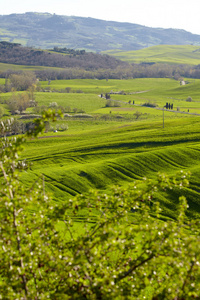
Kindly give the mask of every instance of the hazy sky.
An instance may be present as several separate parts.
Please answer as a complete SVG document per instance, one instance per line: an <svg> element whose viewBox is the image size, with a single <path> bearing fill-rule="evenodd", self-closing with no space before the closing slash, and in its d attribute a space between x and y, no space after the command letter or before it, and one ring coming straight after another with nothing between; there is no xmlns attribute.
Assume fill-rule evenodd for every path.
<svg viewBox="0 0 200 300"><path fill-rule="evenodd" d="M133 23L152 27L173 28L184 29L193 33L200 34L200 0L98 0L100 1L92 0L14 0L0 0L0 14L2 15L15 13L36 12L45 12L54 13L60 15L89 17L106 20Z"/></svg>

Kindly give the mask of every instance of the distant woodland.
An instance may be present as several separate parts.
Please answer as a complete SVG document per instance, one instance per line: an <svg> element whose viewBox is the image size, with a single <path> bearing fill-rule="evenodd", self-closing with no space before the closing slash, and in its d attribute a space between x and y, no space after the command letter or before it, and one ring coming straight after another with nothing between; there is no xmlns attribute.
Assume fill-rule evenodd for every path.
<svg viewBox="0 0 200 300"><path fill-rule="evenodd" d="M52 52L26 47L22 47L20 44L14 43L4 42L0 42L0 62L5 63L24 65L40 66L44 66L62 68L81 68L87 70L95 70L100 68L107 69L113 69L119 66L125 66L126 63L107 55L103 55L90 52L80 51L67 51L65 47L61 53L70 53L68 54L62 54L53 52L54 51L61 52L61 49L55 47Z"/></svg>
<svg viewBox="0 0 200 300"><path fill-rule="evenodd" d="M200 65L195 66L185 65L177 65L149 63L133 64L128 63L107 55L98 54L90 52L86 52L85 50L75 50L71 49L54 47L52 50L46 50L36 49L29 47L24 47L17 43L0 42L0 62L18 65L38 66L42 66L41 70L35 70L35 75L41 80L68 79L82 78L113 79L142 78L173 78L180 81L182 77L195 78L200 78ZM7 70L6 72L0 72L0 77L8 78L10 74L16 73L20 73L20 71ZM52 67L52 69L48 68L44 67Z"/></svg>

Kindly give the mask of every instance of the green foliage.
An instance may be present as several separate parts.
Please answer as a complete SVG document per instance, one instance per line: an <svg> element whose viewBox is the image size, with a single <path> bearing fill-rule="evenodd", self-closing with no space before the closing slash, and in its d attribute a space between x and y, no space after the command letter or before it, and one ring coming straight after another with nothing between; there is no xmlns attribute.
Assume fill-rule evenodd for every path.
<svg viewBox="0 0 200 300"><path fill-rule="evenodd" d="M4 110L1 106L0 108L0 119L2 117L4 113Z"/></svg>
<svg viewBox="0 0 200 300"><path fill-rule="evenodd" d="M200 291L200 255L198 247L200 241L198 220L190 220L186 217L187 203L184 197L180 198L176 220L163 220L162 211L155 197L159 189L173 191L188 185L188 173L180 172L173 178L159 173L155 182L144 178L142 183L133 182L126 188L114 187L107 193L94 190L63 202L53 202L45 192L45 183L43 179L36 182L30 187L23 185L20 180L20 171L27 168L27 162L19 160L19 154L22 149L23 137L7 138L4 133L9 130L10 122L1 122L1 135L5 135L1 140L0 165L0 195L1 199L0 206L0 299L134 299L185 299L198 298ZM36 136L44 127L45 122L50 118L55 120L55 113L49 111L43 114L42 119L35 121L36 127L29 135Z"/></svg>
<svg viewBox="0 0 200 300"><path fill-rule="evenodd" d="M11 114L22 113L22 111L24 111L30 106L30 102L28 94L22 93L24 94L13 94L9 100L8 100L7 104L9 109L11 113Z"/></svg>
<svg viewBox="0 0 200 300"><path fill-rule="evenodd" d="M22 72L18 74L11 74L9 77L10 82L12 87L16 90L18 91L22 91L26 90L32 86L32 85L36 83L36 77L34 73L25 71L27 72Z"/></svg>
<svg viewBox="0 0 200 300"><path fill-rule="evenodd" d="M157 104L149 102L145 102L143 105L143 106L150 107L156 107L157 105Z"/></svg>
<svg viewBox="0 0 200 300"><path fill-rule="evenodd" d="M192 102L192 100L193 102L192 97L188 96L186 100L188 102Z"/></svg>
<svg viewBox="0 0 200 300"><path fill-rule="evenodd" d="M33 122L33 128L32 128L27 132L27 136L32 137L32 136L37 137L39 133L41 133L46 127L46 121L47 123L50 118L54 123L56 121L56 117L61 116L61 117L63 116L61 112L56 112L55 110L53 111L49 109L48 111L44 111L40 119L35 119Z"/></svg>

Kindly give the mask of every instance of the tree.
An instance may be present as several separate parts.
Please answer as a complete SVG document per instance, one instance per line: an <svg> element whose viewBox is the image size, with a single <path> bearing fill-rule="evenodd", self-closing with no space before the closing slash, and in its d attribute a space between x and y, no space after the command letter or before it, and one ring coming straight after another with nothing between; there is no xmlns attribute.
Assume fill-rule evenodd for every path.
<svg viewBox="0 0 200 300"><path fill-rule="evenodd" d="M188 102L192 102L192 100L193 102L192 97L188 96L186 100Z"/></svg>
<svg viewBox="0 0 200 300"><path fill-rule="evenodd" d="M181 172L174 178L159 174L156 182L144 179L142 183L132 183L128 188L114 187L107 193L95 190L83 195L58 203L51 200L46 193L43 177L28 188L20 180L20 171L28 167L26 161L18 159L24 137L7 139L5 133L10 127L12 120L0 124L1 135L5 137L1 139L0 162L0 211L1 215L0 222L0 294L3 299L138 299L187 299L198 298L200 293L200 271L199 267L200 255L198 248L200 240L199 220L187 220L185 215L187 204L184 197L180 197L179 212L176 220L163 220L160 205L153 199L159 189L176 189L188 185L187 174ZM45 127L45 123L50 117L55 120L55 113L46 112L41 119L34 121L35 127L29 132L29 136L35 136ZM78 226L81 230L77 231L77 220Z"/></svg>
<svg viewBox="0 0 200 300"><path fill-rule="evenodd" d="M12 132L10 133L14 135L24 133L25 131L25 124L22 122L16 119L13 119L11 127Z"/></svg>
<svg viewBox="0 0 200 300"><path fill-rule="evenodd" d="M14 93L9 100L7 104L8 104L9 110L10 110L12 114L15 114L18 110L21 114L23 110L24 112L30 105L29 95L27 93L17 94Z"/></svg>
<svg viewBox="0 0 200 300"><path fill-rule="evenodd" d="M136 121L142 114L142 113L138 111L137 110L134 114L136 118Z"/></svg>
<svg viewBox="0 0 200 300"><path fill-rule="evenodd" d="M110 99L110 94L108 93L106 93L105 96L106 99Z"/></svg>
<svg viewBox="0 0 200 300"><path fill-rule="evenodd" d="M109 99L109 100L106 101L105 107L113 107L114 105L113 101Z"/></svg>
<svg viewBox="0 0 200 300"><path fill-rule="evenodd" d="M4 110L1 106L0 108L0 119L2 117L4 113Z"/></svg>
<svg viewBox="0 0 200 300"><path fill-rule="evenodd" d="M52 102L49 104L49 108L55 109L59 107L58 106L57 102Z"/></svg>
<svg viewBox="0 0 200 300"><path fill-rule="evenodd" d="M37 85L35 84L33 84L29 86L27 90L29 97L30 100L34 101L35 99L35 92L37 88Z"/></svg>
<svg viewBox="0 0 200 300"><path fill-rule="evenodd" d="M36 83L36 77L34 73L30 72L22 72L18 74L11 74L9 77L9 78L11 85L15 90L20 91L24 91L30 88Z"/></svg>

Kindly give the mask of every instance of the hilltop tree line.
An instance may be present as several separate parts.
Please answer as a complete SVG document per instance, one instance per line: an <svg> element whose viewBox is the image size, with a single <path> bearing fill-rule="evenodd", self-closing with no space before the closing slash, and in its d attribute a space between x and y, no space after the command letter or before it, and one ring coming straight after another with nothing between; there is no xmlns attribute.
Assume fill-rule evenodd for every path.
<svg viewBox="0 0 200 300"><path fill-rule="evenodd" d="M49 69L37 70L33 71L38 79L41 80L80 79L119 79L142 78L172 78L176 80L182 80L183 77L192 78L196 79L200 78L200 66L192 66L184 65L176 66L163 64L145 65L139 64L141 65L133 64L135 65L119 66L113 69L106 69L86 70L82 68L77 68L69 67L71 68L53 69ZM20 74L22 71L18 71L9 69L8 70L0 73L0 78L8 78L12 74Z"/></svg>
<svg viewBox="0 0 200 300"><path fill-rule="evenodd" d="M42 66L64 68L78 68L86 70L95 70L100 68L107 69L114 69L118 66L125 66L128 64L119 60L107 55L103 55L90 52L79 51L73 52L72 50L72 54L66 55L67 54L52 53L48 51L45 51L22 46L18 44L13 44L6 42L0 42L0 62L3 63L16 64L23 65Z"/></svg>
<svg viewBox="0 0 200 300"><path fill-rule="evenodd" d="M65 48L54 47L51 51L62 53L74 55L74 56L78 55L82 55L86 53L86 51L84 50L77 50L64 47Z"/></svg>
<svg viewBox="0 0 200 300"><path fill-rule="evenodd" d="M79 68L71 68L56 70L35 70L36 77L42 80L71 79L119 79L142 78L171 78L177 80L182 80L183 77L198 79L200 78L200 65L197 66L179 65L155 64L153 65L134 64L123 66L119 65L114 69L108 69L86 70Z"/></svg>
<svg viewBox="0 0 200 300"><path fill-rule="evenodd" d="M118 60L111 56L84 52L86 51L54 47L53 51L61 52L65 52L65 54L51 53L47 51L32 49L34 48L23 47L19 44L14 44L6 42L0 42L0 62L4 63L28 65L39 66L43 66L43 69L34 71L37 78L41 80L72 79L117 79L140 78L172 78L180 81L182 77L193 78L200 78L200 65L193 66L187 65L175 65L151 63L131 64ZM14 73L18 74L21 71L6 70L8 71L0 72L0 78L7 78ZM46 69L44 67L56 67L61 69Z"/></svg>

